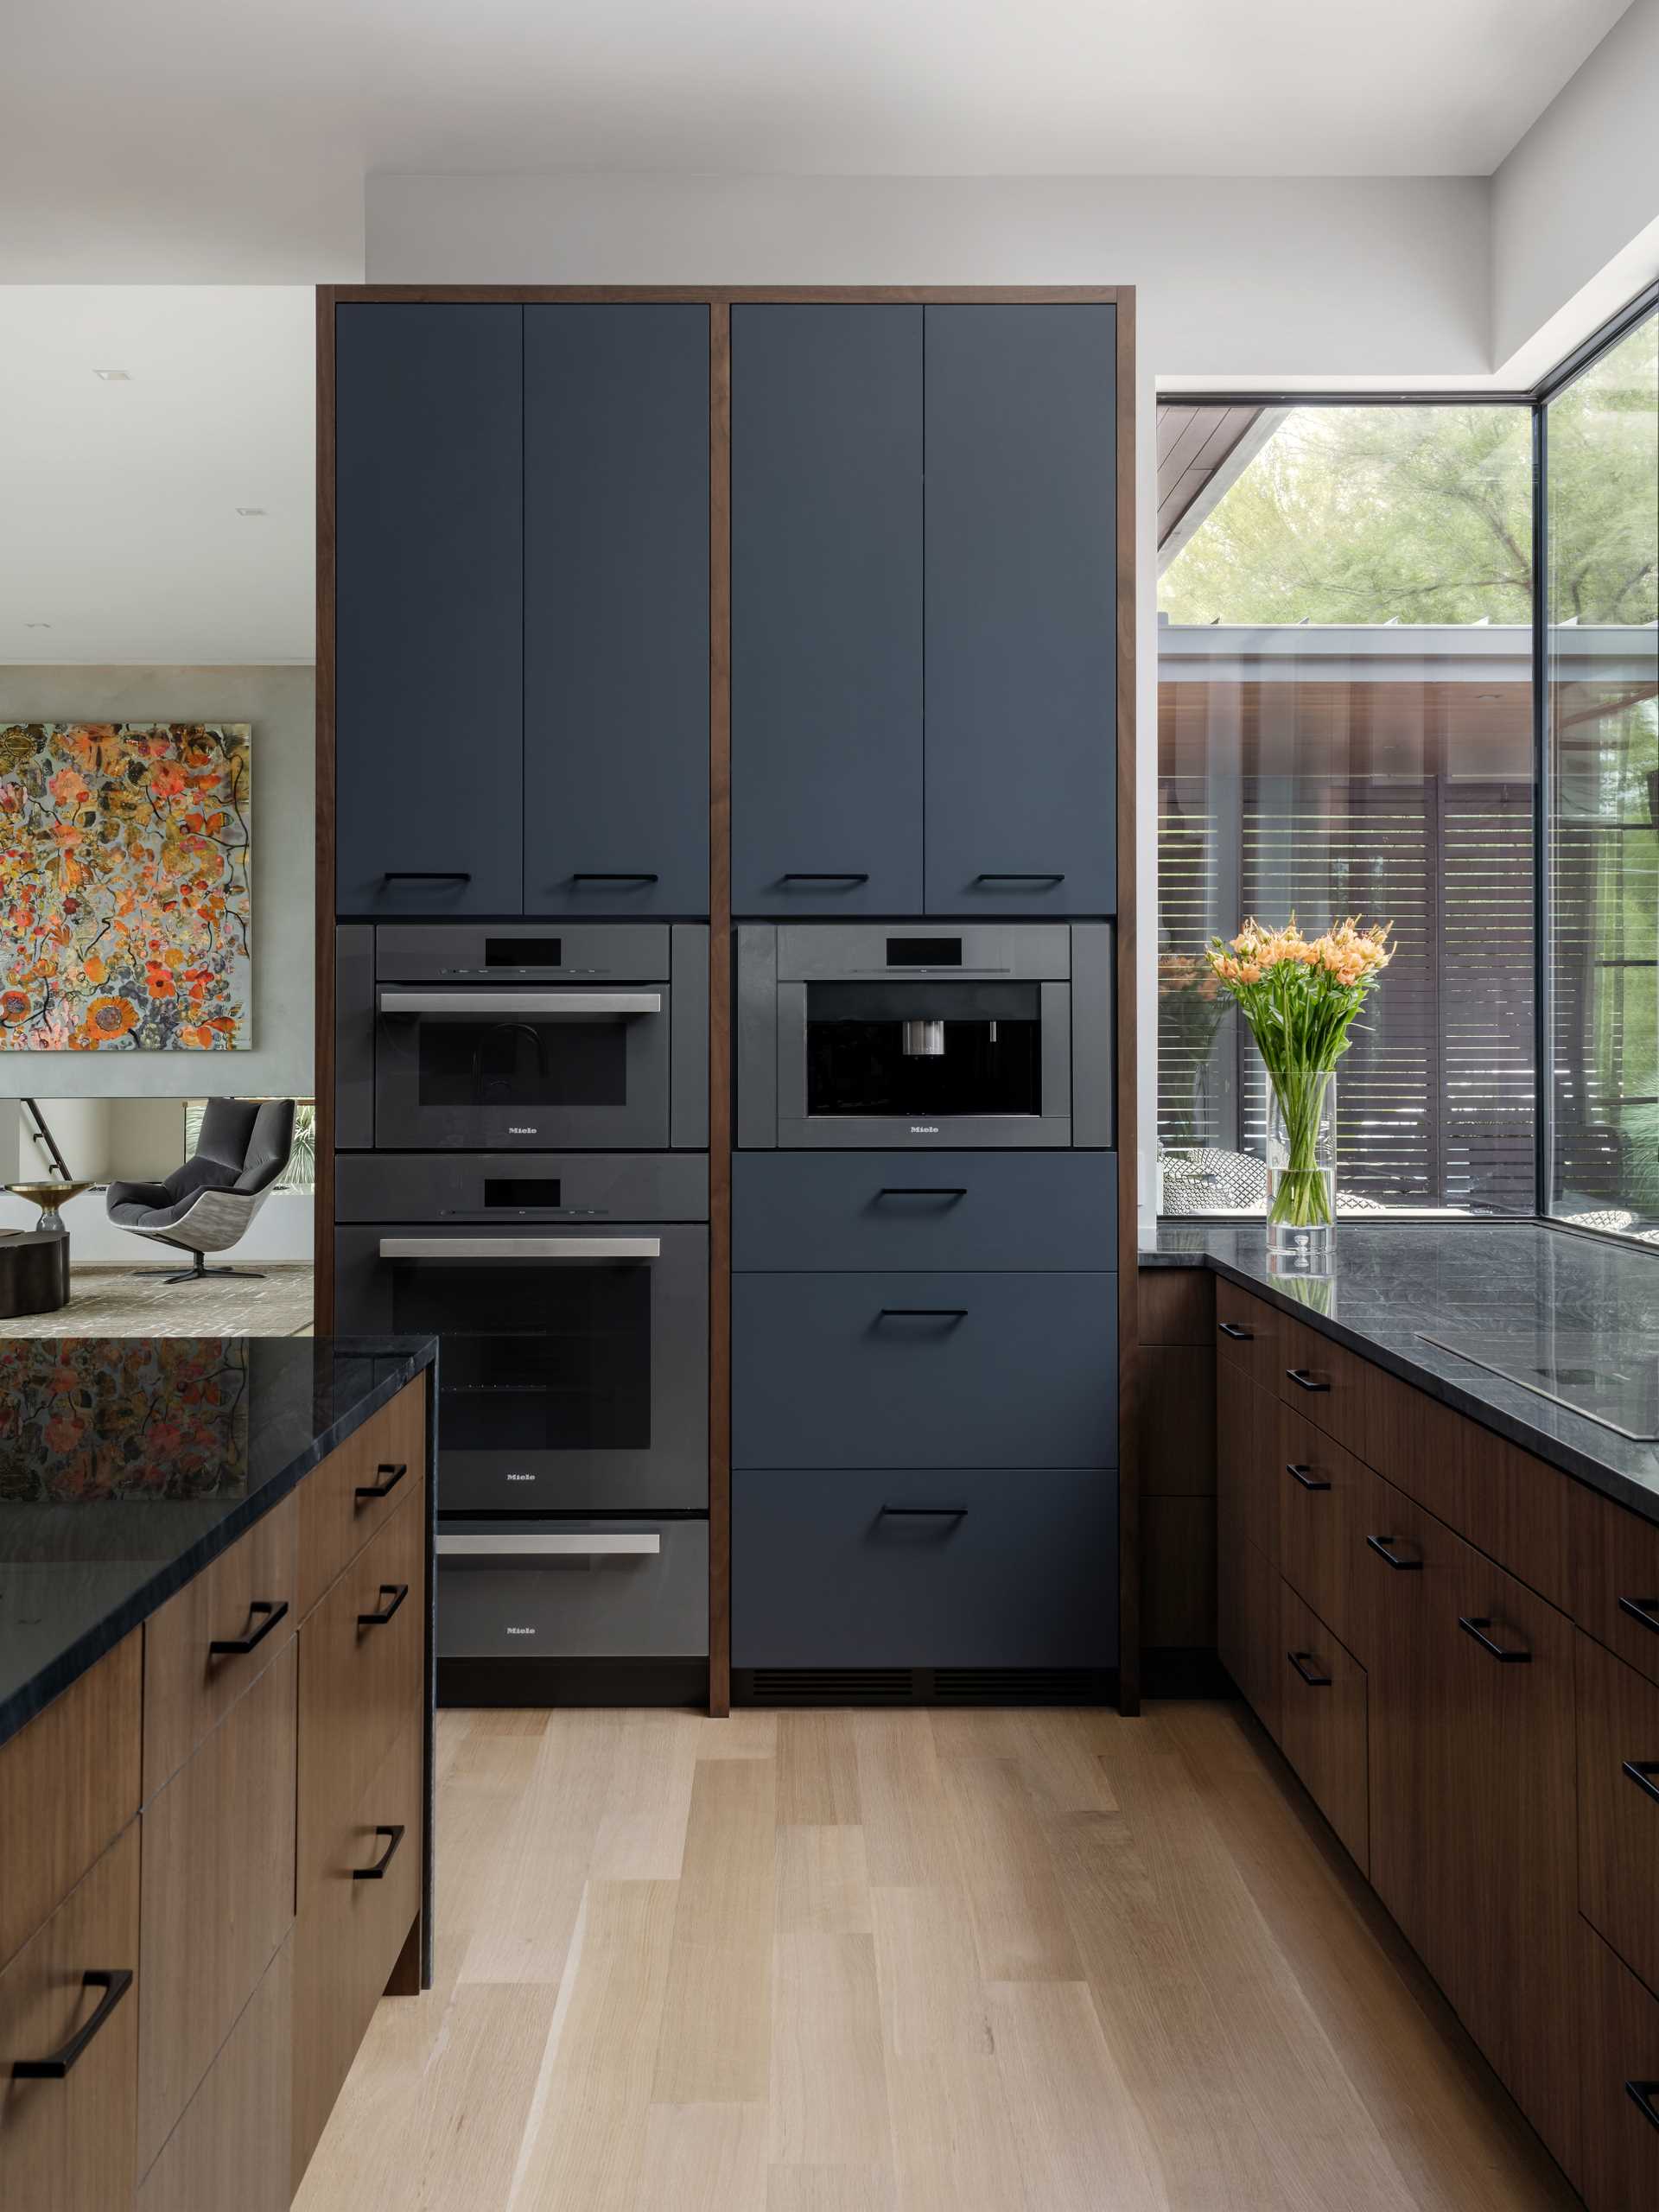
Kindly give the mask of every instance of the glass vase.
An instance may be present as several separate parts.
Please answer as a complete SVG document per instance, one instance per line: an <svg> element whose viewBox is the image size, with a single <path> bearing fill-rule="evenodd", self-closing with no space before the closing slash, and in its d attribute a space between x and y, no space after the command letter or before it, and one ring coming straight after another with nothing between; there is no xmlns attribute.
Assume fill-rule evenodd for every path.
<svg viewBox="0 0 1659 2212"><path fill-rule="evenodd" d="M1335 1256L1337 1127L1335 1074L1332 1069L1292 1068L1269 1071L1266 1154L1267 1237L1269 1271L1278 1274L1315 1276L1330 1274Z"/></svg>

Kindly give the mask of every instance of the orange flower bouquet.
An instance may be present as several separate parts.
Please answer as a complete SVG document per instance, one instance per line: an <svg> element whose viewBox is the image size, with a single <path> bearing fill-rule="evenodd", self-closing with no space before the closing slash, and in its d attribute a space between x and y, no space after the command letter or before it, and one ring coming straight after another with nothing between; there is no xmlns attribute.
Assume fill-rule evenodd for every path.
<svg viewBox="0 0 1659 2212"><path fill-rule="evenodd" d="M1270 932L1252 918L1230 943L1212 939L1206 959L1220 986L1237 1005L1250 1029L1267 1070L1271 1093L1268 1153L1268 1216L1270 1243L1318 1264L1327 1256L1334 1223L1336 1161L1334 1076L1337 1062L1349 1046L1349 1030L1392 957L1389 924L1369 928L1351 917L1314 939L1305 938L1293 913L1284 928Z"/></svg>

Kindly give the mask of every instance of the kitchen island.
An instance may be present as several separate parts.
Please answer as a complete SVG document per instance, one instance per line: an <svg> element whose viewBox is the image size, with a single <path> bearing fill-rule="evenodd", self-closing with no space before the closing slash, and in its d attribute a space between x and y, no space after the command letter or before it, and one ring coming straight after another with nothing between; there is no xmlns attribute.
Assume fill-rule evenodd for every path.
<svg viewBox="0 0 1659 2212"><path fill-rule="evenodd" d="M289 2204L379 1995L422 1987L431 1972L433 1344L429 1339L68 1338L0 1340L0 2058L10 2083L0 2144L0 2196L9 2202L186 2212L235 2200L268 2212Z"/></svg>

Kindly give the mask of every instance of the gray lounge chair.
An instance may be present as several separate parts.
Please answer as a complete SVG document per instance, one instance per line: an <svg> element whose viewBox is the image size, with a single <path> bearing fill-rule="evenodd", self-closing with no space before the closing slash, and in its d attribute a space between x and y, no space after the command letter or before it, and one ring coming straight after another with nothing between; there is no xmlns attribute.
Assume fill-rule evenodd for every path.
<svg viewBox="0 0 1659 2212"><path fill-rule="evenodd" d="M228 1249L241 1239L288 1163L292 1147L296 1106L292 1099L256 1101L216 1098L207 1104L195 1152L181 1166L156 1183L114 1181L106 1194L108 1219L124 1229L192 1254L194 1266L179 1273L166 1268L139 1271L176 1283L232 1274L258 1280L258 1271L206 1267L204 1254Z"/></svg>

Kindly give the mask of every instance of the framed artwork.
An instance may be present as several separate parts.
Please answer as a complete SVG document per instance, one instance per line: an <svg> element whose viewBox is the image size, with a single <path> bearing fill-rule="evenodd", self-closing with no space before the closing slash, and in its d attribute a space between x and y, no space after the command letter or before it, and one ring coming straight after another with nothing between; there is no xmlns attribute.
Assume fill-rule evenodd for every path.
<svg viewBox="0 0 1659 2212"><path fill-rule="evenodd" d="M0 723L0 1051L234 1050L251 1045L250 726L245 724Z"/></svg>

